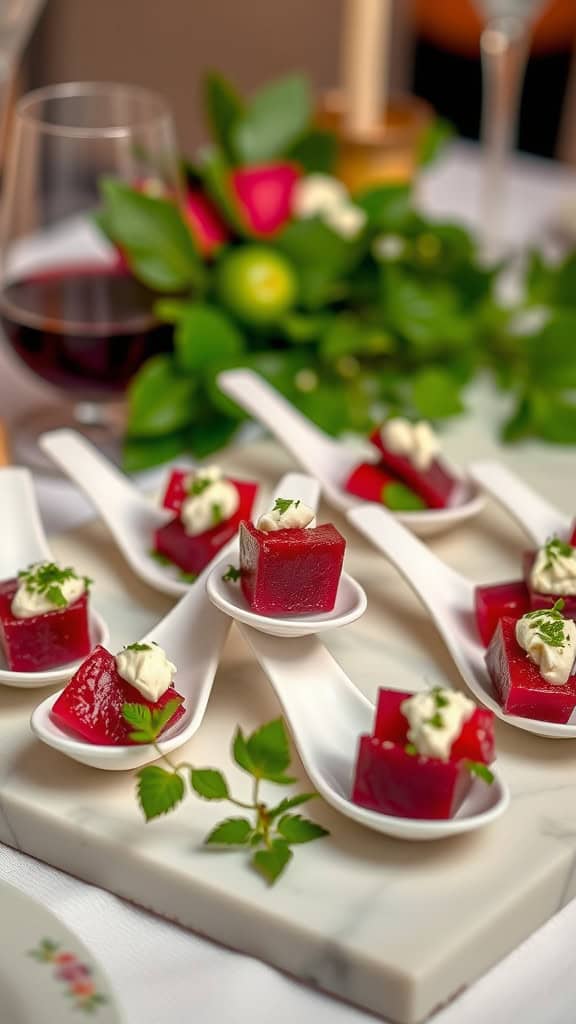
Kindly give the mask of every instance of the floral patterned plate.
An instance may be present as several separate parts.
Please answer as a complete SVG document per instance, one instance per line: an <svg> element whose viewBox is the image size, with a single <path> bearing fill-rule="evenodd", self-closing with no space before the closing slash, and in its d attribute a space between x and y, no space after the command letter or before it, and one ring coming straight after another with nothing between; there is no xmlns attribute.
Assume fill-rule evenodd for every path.
<svg viewBox="0 0 576 1024"><path fill-rule="evenodd" d="M86 1016L98 1024L120 1024L120 1015L106 977L82 944L50 911L15 888L0 882L0 1019L4 1024L77 1024Z"/></svg>

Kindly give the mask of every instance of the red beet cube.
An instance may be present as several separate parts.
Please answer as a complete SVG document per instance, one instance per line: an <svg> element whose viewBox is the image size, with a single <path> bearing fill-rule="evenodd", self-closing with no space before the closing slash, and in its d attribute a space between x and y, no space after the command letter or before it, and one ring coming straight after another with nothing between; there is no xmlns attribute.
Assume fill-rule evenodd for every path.
<svg viewBox="0 0 576 1024"><path fill-rule="evenodd" d="M570 535L568 539L568 543L572 546L576 546L576 520L572 526Z"/></svg>
<svg viewBox="0 0 576 1024"><path fill-rule="evenodd" d="M532 589L530 585L530 575L536 555L535 551L528 551L523 554L523 566L525 582L529 592L529 609L535 610L543 608L549 608L553 607L556 601L561 597L564 602L562 613L566 618L570 618L576 620L576 596L572 595L548 594L542 594Z"/></svg>
<svg viewBox="0 0 576 1024"><path fill-rule="evenodd" d="M467 760L489 764L495 759L493 713L486 709L475 708L471 716L463 725L460 736L453 743L450 755L450 761ZM401 703L414 695L409 692L379 689L374 735L377 739L388 740L403 746L408 742L407 737L409 723L401 711Z"/></svg>
<svg viewBox="0 0 576 1024"><path fill-rule="evenodd" d="M374 444L381 454L384 468L389 471L420 496L429 508L443 508L456 502L462 485L460 480L451 474L439 458L435 459L427 470L423 471L416 468L408 458L394 453L385 447L379 427L371 435L370 440Z"/></svg>
<svg viewBox="0 0 576 1024"><path fill-rule="evenodd" d="M526 584L522 581L514 581L498 584L491 584L475 587L475 607L476 623L482 642L485 646L489 644L500 619L504 617L521 618L530 608L530 595Z"/></svg>
<svg viewBox="0 0 576 1024"><path fill-rule="evenodd" d="M445 819L454 816L472 785L472 778L464 760L445 762L439 759L407 754L402 744L365 735L360 739L352 797L353 802L375 811L390 815L423 819Z"/></svg>
<svg viewBox="0 0 576 1024"><path fill-rule="evenodd" d="M180 705L166 725L164 731L176 723L184 714L183 697L171 686L156 703L147 700L139 691L124 680L117 671L114 656L102 646L97 646L77 671L54 704L51 715L58 725L80 735L89 742L100 745L132 745L129 735L133 728L126 723L122 715L122 708L125 703L140 703L152 709L160 708L172 700L180 701Z"/></svg>
<svg viewBox="0 0 576 1024"><path fill-rule="evenodd" d="M250 518L258 487L255 483L231 480L238 490L239 496L239 507L233 516L204 532L195 536L187 535L178 517L156 531L155 536L155 550L166 557L187 573L199 574L212 560L217 553L237 532L240 522ZM169 493L173 508L179 499L181 507L182 496L178 499L178 486L183 493L181 479L187 474L180 474L180 483L175 482L171 491L166 491L165 504ZM173 474L171 480L177 475Z"/></svg>
<svg viewBox="0 0 576 1024"><path fill-rule="evenodd" d="M515 634L516 618L503 618L498 625L486 654L486 664L498 699L505 713L551 722L566 723L576 705L576 676L571 676L565 685L557 685L547 682L542 676L537 666L530 659L517 642Z"/></svg>
<svg viewBox="0 0 576 1024"><path fill-rule="evenodd" d="M263 614L288 615L330 611L334 608L345 550L345 539L331 523L312 528L285 529L274 532L261 531L249 523L242 522L240 529L240 565L242 590L251 609Z"/></svg>
<svg viewBox="0 0 576 1024"><path fill-rule="evenodd" d="M426 508L426 504L417 494L380 466L369 463L363 463L354 468L343 487L346 491L365 500L380 503L396 510L412 510Z"/></svg>
<svg viewBox="0 0 576 1024"><path fill-rule="evenodd" d="M18 618L13 615L11 609L12 600L18 588L18 579L0 582L0 643L9 669L13 671L30 672L46 670L78 661L90 652L92 645L89 628L88 597L86 592L71 605L28 618Z"/></svg>
<svg viewBox="0 0 576 1024"><path fill-rule="evenodd" d="M185 480L190 475L190 471L186 470L174 470L170 475L162 501L163 507L172 511L179 513L181 506L187 495L185 487Z"/></svg>

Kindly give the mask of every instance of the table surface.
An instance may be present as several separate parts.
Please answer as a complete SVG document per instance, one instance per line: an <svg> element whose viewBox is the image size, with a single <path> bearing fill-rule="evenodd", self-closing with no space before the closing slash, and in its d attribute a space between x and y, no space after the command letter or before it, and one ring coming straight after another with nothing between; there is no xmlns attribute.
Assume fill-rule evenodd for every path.
<svg viewBox="0 0 576 1024"><path fill-rule="evenodd" d="M196 1024L230 1024L250 1019L253 1024L267 1024L272 1016L277 1024L287 1024L298 1016L324 1024L357 1024L374 1018L300 985L260 962L227 950L140 911L105 892L82 883L0 845L0 877L33 895L55 912L88 946L109 974L127 1024L188 1023L193 1014ZM493 1024L507 1024L512 1018L525 1024L567 1024L573 1020L576 989L572 950L576 936L576 904L572 904L435 1018L436 1024L483 1024L489 1018ZM515 245L540 240L551 227L565 198L576 195L576 173L534 158L518 158L511 178L507 211L506 237ZM480 167L475 148L459 144L422 182L421 204L431 213L475 222ZM0 348L0 413L10 419L51 400L50 390L23 373ZM88 505L63 482L41 478L37 480L42 512L49 531L69 529L91 514ZM530 459L528 451L519 460Z"/></svg>

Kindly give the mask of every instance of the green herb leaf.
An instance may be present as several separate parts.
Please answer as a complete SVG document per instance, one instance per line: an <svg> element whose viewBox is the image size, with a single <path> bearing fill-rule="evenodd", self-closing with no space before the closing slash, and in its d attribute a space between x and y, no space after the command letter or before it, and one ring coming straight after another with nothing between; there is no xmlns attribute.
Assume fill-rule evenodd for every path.
<svg viewBox="0 0 576 1024"><path fill-rule="evenodd" d="M390 509L396 511L417 511L427 508L426 504L423 499L404 484L394 482L385 485L382 490L381 502Z"/></svg>
<svg viewBox="0 0 576 1024"><path fill-rule="evenodd" d="M215 827L205 839L205 844L209 845L248 845L253 828L249 820L244 818L228 818Z"/></svg>
<svg viewBox="0 0 576 1024"><path fill-rule="evenodd" d="M229 793L228 786L224 777L220 771L213 769L192 769L190 779L192 787L199 796L207 800L223 800L229 798Z"/></svg>
<svg viewBox="0 0 576 1024"><path fill-rule="evenodd" d="M250 774L254 774L254 764L249 752L246 739L241 728L238 726L233 742L233 756L235 761L242 769Z"/></svg>
<svg viewBox="0 0 576 1024"><path fill-rule="evenodd" d="M187 572L183 570L179 570L178 577L182 582L189 584L193 584L198 578L198 574L190 572Z"/></svg>
<svg viewBox="0 0 576 1024"><path fill-rule="evenodd" d="M167 355L159 355L147 361L132 381L128 391L128 431L130 436L153 438L172 433L191 423L194 412L194 403L197 385L195 381L184 376L179 372L171 357Z"/></svg>
<svg viewBox="0 0 576 1024"><path fill-rule="evenodd" d="M243 117L235 124L232 134L235 151L239 154L241 161L248 164L266 161L281 155L303 134L309 123L311 116L311 100L308 82L303 76L294 75L277 80L259 91L249 103Z"/></svg>
<svg viewBox="0 0 576 1024"><path fill-rule="evenodd" d="M415 756L418 754L418 750L416 746L412 743L407 743L404 748L406 754L410 756Z"/></svg>
<svg viewBox="0 0 576 1024"><path fill-rule="evenodd" d="M300 165L307 174L314 173L331 174L334 169L337 155L338 145L336 136L329 132L314 129L308 132L286 151L286 156Z"/></svg>
<svg viewBox="0 0 576 1024"><path fill-rule="evenodd" d="M241 577L241 571L237 568L231 564L229 564L226 573L222 576L222 580L225 581L237 582Z"/></svg>
<svg viewBox="0 0 576 1024"><path fill-rule="evenodd" d="M240 330L226 312L217 307L204 303L190 303L182 307L176 325L174 340L176 363L181 370L189 374L194 374L219 360L238 360L245 348L245 340ZM167 304L160 302L157 306L158 315L162 318Z"/></svg>
<svg viewBox="0 0 576 1024"><path fill-rule="evenodd" d="M278 831L289 844L303 844L324 837L330 833L321 826L313 822L298 815L284 815L280 820L277 827Z"/></svg>
<svg viewBox="0 0 576 1024"><path fill-rule="evenodd" d="M283 720L279 718L263 726L252 734L246 741L246 748L252 768L248 770L256 777L278 782L280 779L280 784L288 784L288 777L283 774L290 763L290 751L288 739Z"/></svg>
<svg viewBox="0 0 576 1024"><path fill-rule="evenodd" d="M148 706L138 703L124 703L122 707L122 715L124 720L141 734L146 735L147 739L143 742L150 742L153 738L151 710Z"/></svg>
<svg viewBox="0 0 576 1024"><path fill-rule="evenodd" d="M151 712L152 729L156 738L160 737L165 728L182 703L181 699L168 700L162 708L154 708Z"/></svg>
<svg viewBox="0 0 576 1024"><path fill-rule="evenodd" d="M491 784L494 782L495 776L494 775L487 765L481 762L467 761L467 767L471 774L482 779L486 783Z"/></svg>
<svg viewBox="0 0 576 1024"><path fill-rule="evenodd" d="M449 705L449 699L445 696L440 687L434 687L431 692L434 698L435 704L438 709L441 709Z"/></svg>
<svg viewBox="0 0 576 1024"><path fill-rule="evenodd" d="M440 712L436 712L430 719L427 719L425 724L432 726L433 728L440 729L444 728L445 723L443 717Z"/></svg>
<svg viewBox="0 0 576 1024"><path fill-rule="evenodd" d="M432 367L421 371L415 375L412 381L412 400L417 413L427 419L440 419L460 414L464 409L459 392L459 385L451 374L439 368Z"/></svg>
<svg viewBox="0 0 576 1024"><path fill-rule="evenodd" d="M143 652L151 650L151 645L147 643L136 642L125 646L123 649L127 651Z"/></svg>
<svg viewBox="0 0 576 1024"><path fill-rule="evenodd" d="M151 438L126 437L123 442L122 453L122 466L126 473L136 473L157 465L164 463L176 457L186 450L188 445L188 432L184 430L162 436ZM169 560L163 564L172 564Z"/></svg>
<svg viewBox="0 0 576 1024"><path fill-rule="evenodd" d="M412 189L406 185L382 185L369 188L354 196L354 203L361 207L367 215L369 226L374 230L394 233L403 230L412 217Z"/></svg>
<svg viewBox="0 0 576 1024"><path fill-rule="evenodd" d="M448 121L437 116L430 124L425 133L420 145L418 161L421 166L427 166L436 159L443 149L446 144L451 140L455 133L453 125Z"/></svg>
<svg viewBox="0 0 576 1024"><path fill-rule="evenodd" d="M213 526L219 525L223 520L223 515L222 506L218 503L212 503L211 508L211 517Z"/></svg>
<svg viewBox="0 0 576 1024"><path fill-rule="evenodd" d="M204 105L209 129L215 141L227 158L233 165L237 160L238 155L236 152L233 139L235 130L242 117L244 110L244 102L229 81L220 74L215 72L209 72L204 78Z"/></svg>
<svg viewBox="0 0 576 1024"><path fill-rule="evenodd" d="M137 773L138 781L138 798L143 812L147 821L167 813L175 808L182 801L185 792L184 783L181 777L175 772L166 770L156 765L150 765L143 768Z"/></svg>
<svg viewBox="0 0 576 1024"><path fill-rule="evenodd" d="M318 794L314 793L303 793L293 797L285 798L274 807L268 809L267 814L269 821L273 821L278 817L287 811L308 802L313 799L317 798Z"/></svg>
<svg viewBox="0 0 576 1024"><path fill-rule="evenodd" d="M104 202L101 218L105 231L123 250L136 276L150 287L158 291L176 292L195 287L202 287L204 283L204 270L190 232L175 203L164 199L155 198L135 190L118 179L106 178L100 183Z"/></svg>
<svg viewBox="0 0 576 1024"><path fill-rule="evenodd" d="M271 885L279 878L289 863L293 855L287 843L282 840L274 840L271 845L270 849L257 851L252 858L252 864L256 871Z"/></svg>
<svg viewBox="0 0 576 1024"><path fill-rule="evenodd" d="M283 516L292 505L293 505L297 508L301 502L298 500L286 499L280 498L276 498L272 511L277 511Z"/></svg>
<svg viewBox="0 0 576 1024"><path fill-rule="evenodd" d="M45 562L36 564L18 573L18 578L28 592L43 595L56 608L64 608L70 603L65 597L62 587L68 581L79 578L71 567L62 568L53 562Z"/></svg>

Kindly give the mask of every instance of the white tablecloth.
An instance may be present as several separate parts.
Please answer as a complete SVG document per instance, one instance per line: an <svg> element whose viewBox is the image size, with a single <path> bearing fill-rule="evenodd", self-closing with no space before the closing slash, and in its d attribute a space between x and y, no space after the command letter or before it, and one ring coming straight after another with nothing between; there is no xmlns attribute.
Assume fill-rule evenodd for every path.
<svg viewBox="0 0 576 1024"><path fill-rule="evenodd" d="M128 1024L245 1024L291 1024L295 1019L320 1024L360 1024L374 1018L294 982L268 966L222 948L153 917L96 888L91 887L0 845L0 877L31 894L55 912L85 943L107 971ZM534 936L435 1018L436 1024L573 1024L576 1001L576 975L573 951L576 945L576 903L567 907ZM517 162L509 193L506 234L515 243L541 239L566 196L576 195L576 173L536 159L524 158ZM456 216L473 224L477 206L479 170L475 150L459 145L428 177L422 188L422 202L428 210L441 216ZM12 418L49 399L49 390L25 374L0 349L0 415ZM42 512L49 531L71 527L90 514L89 506L63 482L38 480Z"/></svg>

